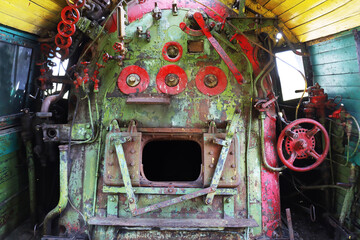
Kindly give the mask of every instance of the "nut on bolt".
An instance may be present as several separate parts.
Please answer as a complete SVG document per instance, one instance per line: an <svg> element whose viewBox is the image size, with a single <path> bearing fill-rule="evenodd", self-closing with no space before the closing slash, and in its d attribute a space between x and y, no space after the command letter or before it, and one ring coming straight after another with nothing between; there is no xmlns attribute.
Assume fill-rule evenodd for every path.
<svg viewBox="0 0 360 240"><path fill-rule="evenodd" d="M130 203L134 203L134 199L132 198L130 198L129 201Z"/></svg>

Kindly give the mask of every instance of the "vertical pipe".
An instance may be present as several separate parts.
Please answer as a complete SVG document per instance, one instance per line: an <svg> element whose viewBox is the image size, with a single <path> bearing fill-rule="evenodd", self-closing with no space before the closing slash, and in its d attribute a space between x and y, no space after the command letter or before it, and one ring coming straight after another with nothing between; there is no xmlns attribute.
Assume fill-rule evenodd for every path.
<svg viewBox="0 0 360 240"><path fill-rule="evenodd" d="M291 216L291 212L289 208L287 208L286 211L287 222L288 226L289 234L289 238L290 240L294 240L294 233L293 229Z"/></svg>
<svg viewBox="0 0 360 240"><path fill-rule="evenodd" d="M60 183L60 195L58 205L52 210L47 214L44 220L44 235L50 235L51 233L51 222L53 218L60 214L66 207L68 202L68 165L68 145L61 145L59 146L60 154L60 179L59 177Z"/></svg>
<svg viewBox="0 0 360 240"><path fill-rule="evenodd" d="M28 172L29 190L30 204L30 208L31 220L32 224L35 224L36 220L36 195L35 176L35 169L33 155L32 148L32 144L30 140L27 140L25 143Z"/></svg>

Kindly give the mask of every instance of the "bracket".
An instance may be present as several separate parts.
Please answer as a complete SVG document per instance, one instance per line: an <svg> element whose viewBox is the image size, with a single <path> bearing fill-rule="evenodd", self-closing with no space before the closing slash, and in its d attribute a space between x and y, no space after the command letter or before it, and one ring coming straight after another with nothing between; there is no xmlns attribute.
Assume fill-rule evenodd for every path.
<svg viewBox="0 0 360 240"><path fill-rule="evenodd" d="M235 113L226 134L225 140L218 139L216 138L212 141L223 146L221 150L221 151L211 183L210 188L215 190L207 195L205 201L206 204L211 204L215 195L215 192L218 186L224 167L229 150L232 140L237 128L240 118L240 113Z"/></svg>

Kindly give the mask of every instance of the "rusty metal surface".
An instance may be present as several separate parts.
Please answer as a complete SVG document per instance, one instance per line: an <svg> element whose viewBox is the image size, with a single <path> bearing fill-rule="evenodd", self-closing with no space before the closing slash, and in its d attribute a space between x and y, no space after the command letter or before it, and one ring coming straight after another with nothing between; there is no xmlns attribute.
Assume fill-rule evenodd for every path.
<svg viewBox="0 0 360 240"><path fill-rule="evenodd" d="M168 187L150 187L152 188L144 187L133 187L134 192L137 194L143 194L162 195L182 195L192 193L201 190L201 188L176 188L172 186ZM217 188L215 192L217 196L218 195L237 195L238 193L237 189L235 188ZM125 187L104 186L102 190L105 193L126 193Z"/></svg>
<svg viewBox="0 0 360 240"><path fill-rule="evenodd" d="M250 219L172 219L150 218L125 218L125 219L110 217L104 218L100 218L97 217L89 219L89 224L94 225L116 226L149 227L165 227L188 228L214 228L225 227L232 228L253 227L257 227L258 225L254 220Z"/></svg>
<svg viewBox="0 0 360 240"><path fill-rule="evenodd" d="M105 154L104 161L104 173L105 173L103 178L106 185L115 186L123 186L124 184L123 177L121 173L119 163L116 155L115 146L111 142L121 137L131 137L131 141L123 143L123 147L131 181L133 186L140 186L140 162L142 154L141 143L141 138L142 134L138 132L131 133L123 132L116 132L112 133L112 132L107 135L105 144L106 144Z"/></svg>
<svg viewBox="0 0 360 240"><path fill-rule="evenodd" d="M127 98L126 103L129 104L159 104L168 105L172 102L171 101L170 97L166 96L159 96L153 95L147 94L149 95L131 95Z"/></svg>
<svg viewBox="0 0 360 240"><path fill-rule="evenodd" d="M203 53L204 51L204 41L202 40L189 40L187 41L188 53L192 54L190 53Z"/></svg>
<svg viewBox="0 0 360 240"><path fill-rule="evenodd" d="M214 137L225 139L226 133L210 134L205 133L204 136L204 152L203 150L204 156L204 186L209 186L213 177L218 160L219 159L222 146L218 145L213 142ZM236 156L240 155L239 154L235 145L238 145L236 138L234 138L230 145L229 152L226 159L223 172L221 176L220 175L220 180L218 186L221 187L235 187L239 185L241 180L239 173L239 165L236 163L238 162Z"/></svg>

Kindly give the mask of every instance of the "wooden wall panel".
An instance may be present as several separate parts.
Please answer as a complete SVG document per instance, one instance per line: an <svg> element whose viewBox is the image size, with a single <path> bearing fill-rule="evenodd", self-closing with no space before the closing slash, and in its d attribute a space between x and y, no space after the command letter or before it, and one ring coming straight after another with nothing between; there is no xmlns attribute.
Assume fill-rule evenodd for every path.
<svg viewBox="0 0 360 240"><path fill-rule="evenodd" d="M12 27L17 29L23 31L37 35L46 34L48 30L56 30L57 25L60 20L60 13L63 7L66 6L66 0L60 0L58 1L54 0L0 0L0 23L6 26Z"/></svg>
<svg viewBox="0 0 360 240"><path fill-rule="evenodd" d="M347 111L359 121L360 119L360 77L356 44L354 35L352 31L349 31L335 38L310 46L309 47L314 75L314 82L319 83L330 97L334 97L338 95L342 95L342 101ZM349 166L342 166L342 164L346 163L346 152L342 153L338 153L333 151L332 154L335 177L334 181L348 183L349 172L350 172ZM346 192L341 190L336 190L336 195L334 206L336 213L340 214ZM350 144L350 152L356 144L358 131L353 127L352 132L352 136ZM351 158L350 161L359 161L360 153L357 153L354 158ZM333 134L328 134L334 138Z"/></svg>

